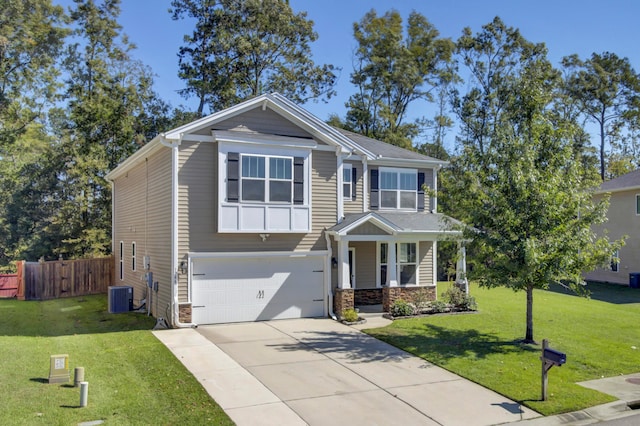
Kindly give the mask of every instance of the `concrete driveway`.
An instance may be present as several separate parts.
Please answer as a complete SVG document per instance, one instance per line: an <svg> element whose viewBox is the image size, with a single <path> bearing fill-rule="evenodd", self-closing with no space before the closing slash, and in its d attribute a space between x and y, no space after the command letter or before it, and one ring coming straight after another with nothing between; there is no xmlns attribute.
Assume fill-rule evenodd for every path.
<svg viewBox="0 0 640 426"><path fill-rule="evenodd" d="M328 319L298 319L206 326L195 329L162 330L153 332L201 383L237 425L389 425L394 424L417 425L493 425L537 417L537 413L478 385L367 335L356 329Z"/></svg>

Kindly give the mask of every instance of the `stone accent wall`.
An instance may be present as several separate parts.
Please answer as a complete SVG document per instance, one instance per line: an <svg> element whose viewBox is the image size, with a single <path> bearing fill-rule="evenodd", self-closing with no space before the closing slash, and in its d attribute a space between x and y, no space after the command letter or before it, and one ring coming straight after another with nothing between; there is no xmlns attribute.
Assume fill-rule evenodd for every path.
<svg viewBox="0 0 640 426"><path fill-rule="evenodd" d="M192 314L192 309L191 304L182 304L180 305L179 306L179 321L182 323L189 323L191 322Z"/></svg>
<svg viewBox="0 0 640 426"><path fill-rule="evenodd" d="M347 309L354 309L354 289L334 289L334 313L339 317L341 317L343 311Z"/></svg>
<svg viewBox="0 0 640 426"><path fill-rule="evenodd" d="M419 292L426 292L427 299L432 301L435 300L437 295L435 286L418 286L414 287L383 287L382 297L383 311L388 312L396 300L401 299L405 300L407 302L412 303L416 294Z"/></svg>
<svg viewBox="0 0 640 426"><path fill-rule="evenodd" d="M354 298L354 302L356 306L365 305L375 305L382 304L383 300L382 288L377 288L375 289L355 289Z"/></svg>

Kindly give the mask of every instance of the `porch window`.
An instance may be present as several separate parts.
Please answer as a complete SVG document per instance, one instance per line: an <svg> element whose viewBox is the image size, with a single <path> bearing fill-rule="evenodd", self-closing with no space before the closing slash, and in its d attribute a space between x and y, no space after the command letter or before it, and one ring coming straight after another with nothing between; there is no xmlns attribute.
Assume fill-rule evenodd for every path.
<svg viewBox="0 0 640 426"><path fill-rule="evenodd" d="M396 244L397 262L397 280L400 285L413 285L417 284L417 243L400 243ZM388 258L388 243L380 243L380 281L382 286L386 285Z"/></svg>
<svg viewBox="0 0 640 426"><path fill-rule="evenodd" d="M380 201L381 208L415 210L417 206L417 191L418 187L417 182L417 170L413 169L401 169L381 168L379 175Z"/></svg>
<svg viewBox="0 0 640 426"><path fill-rule="evenodd" d="M270 202L281 202L292 203L292 188L293 184L292 173L292 169L293 159L289 157L275 157L248 155L242 155L241 168L241 197L242 201L256 201L263 202L267 200Z"/></svg>

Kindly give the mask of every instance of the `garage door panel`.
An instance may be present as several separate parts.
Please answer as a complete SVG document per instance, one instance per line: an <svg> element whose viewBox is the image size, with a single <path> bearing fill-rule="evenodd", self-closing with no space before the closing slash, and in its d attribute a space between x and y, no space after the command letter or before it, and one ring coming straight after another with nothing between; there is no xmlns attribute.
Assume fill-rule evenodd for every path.
<svg viewBox="0 0 640 426"><path fill-rule="evenodd" d="M193 322L203 324L321 316L325 314L324 283L324 257L320 256L302 257L230 258L193 259L192 283Z"/></svg>

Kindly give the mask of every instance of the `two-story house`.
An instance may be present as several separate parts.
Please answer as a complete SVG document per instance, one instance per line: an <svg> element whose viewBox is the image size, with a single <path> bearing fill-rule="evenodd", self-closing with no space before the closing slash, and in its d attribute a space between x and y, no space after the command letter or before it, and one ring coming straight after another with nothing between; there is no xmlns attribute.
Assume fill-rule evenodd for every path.
<svg viewBox="0 0 640 426"><path fill-rule="evenodd" d="M595 193L596 201L600 200L604 194L610 194L610 200L606 222L597 226L594 230L600 235L606 235L611 240L617 240L626 237L625 244L620 250L612 254L612 260L608 268L600 268L585 274L585 279L595 281L623 284L630 285L630 274L640 273L640 213L640 169L602 183Z"/></svg>
<svg viewBox="0 0 640 426"><path fill-rule="evenodd" d="M165 318L172 326L326 316L360 304L383 304L386 309L398 296L409 300L413 291L424 290L436 299L436 241L461 236L454 220L437 213L436 189L438 172L445 162L332 127L278 94L263 95L159 135L107 175L113 186L113 246L117 285L133 286L135 306L145 300L154 316Z"/></svg>

